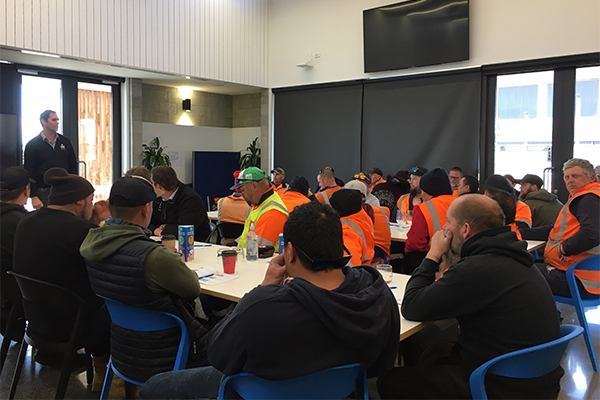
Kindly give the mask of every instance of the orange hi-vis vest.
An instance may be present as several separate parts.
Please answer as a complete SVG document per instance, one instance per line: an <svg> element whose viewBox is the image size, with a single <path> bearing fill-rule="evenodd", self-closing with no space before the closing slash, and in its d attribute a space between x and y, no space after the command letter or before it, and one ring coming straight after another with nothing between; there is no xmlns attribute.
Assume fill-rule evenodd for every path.
<svg viewBox="0 0 600 400"><path fill-rule="evenodd" d="M226 222L231 223L244 224L250 207L243 197L230 195L219 200L218 205L218 222Z"/></svg>
<svg viewBox="0 0 600 400"><path fill-rule="evenodd" d="M323 191L316 193L315 196L319 202L330 205L330 199L333 194L337 191L342 189L342 187L340 186L336 186L325 189L324 191Z"/></svg>
<svg viewBox="0 0 600 400"><path fill-rule="evenodd" d="M307 197L300 193L292 190L288 190L281 194L280 195L281 199L287 207L289 213L291 213L295 207L309 202L310 201Z"/></svg>
<svg viewBox="0 0 600 400"><path fill-rule="evenodd" d="M530 207L525 203L519 200L516 204L515 222L525 222L530 227L532 227L532 216Z"/></svg>
<svg viewBox="0 0 600 400"><path fill-rule="evenodd" d="M458 187L453 186L453 196L455 197L459 197L458 188Z"/></svg>
<svg viewBox="0 0 600 400"><path fill-rule="evenodd" d="M281 196L289 186L287 183L283 182L278 186L277 186L272 182L271 181L271 186L275 192L279 194Z"/></svg>
<svg viewBox="0 0 600 400"><path fill-rule="evenodd" d="M365 265L369 265L374 255L374 247L373 224L367 213L362 209L358 212L341 218L344 237L344 244L352 256L350 263L354 266Z"/></svg>
<svg viewBox="0 0 600 400"><path fill-rule="evenodd" d="M429 242L427 245L425 250L430 250L431 239L436 231L440 231L446 223L446 214L450 204L457 198L452 195L441 195L432 198L426 202L413 206L416 208L418 207L421 211L427 223L429 238Z"/></svg>
<svg viewBox="0 0 600 400"><path fill-rule="evenodd" d="M391 233L389 225L390 221L390 212L389 208L375 205L371 205L373 210L374 218L374 245L379 247L384 250L385 254L389 259L390 253L391 237Z"/></svg>
<svg viewBox="0 0 600 400"><path fill-rule="evenodd" d="M521 235L515 222L512 223L508 225L511 229L511 231L515 232L518 239L518 240L522 240L522 235Z"/></svg>
<svg viewBox="0 0 600 400"><path fill-rule="evenodd" d="M383 178L380 179L380 180L374 183L371 183L369 186L369 192L371 192L374 187L380 184L386 183L387 181Z"/></svg>
<svg viewBox="0 0 600 400"><path fill-rule="evenodd" d="M406 193L399 198L397 204L397 209L403 211L409 211L410 203L410 193Z"/></svg>
<svg viewBox="0 0 600 400"><path fill-rule="evenodd" d="M544 262L553 266L561 270L566 270L575 263L581 260L594 255L600 254L600 244L579 254L567 255L561 260L558 250L561 243L568 239L577 233L580 228L580 224L576 217L570 212L569 207L572 201L579 196L586 194L593 194L600 197L600 183L593 182L575 191L570 197L560 212L554 225L549 235L544 252ZM596 271L575 270L575 274L581 281L588 292L596 294L600 294L600 273Z"/></svg>

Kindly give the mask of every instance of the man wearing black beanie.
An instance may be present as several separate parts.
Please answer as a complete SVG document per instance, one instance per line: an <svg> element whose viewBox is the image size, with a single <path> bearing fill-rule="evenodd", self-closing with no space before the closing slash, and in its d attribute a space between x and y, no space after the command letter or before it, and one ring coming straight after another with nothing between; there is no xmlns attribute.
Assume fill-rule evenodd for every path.
<svg viewBox="0 0 600 400"><path fill-rule="evenodd" d="M409 274L420 264L430 247L431 238L435 232L440 230L446 224L446 213L452 201L456 199L453 195L453 191L449 176L444 168L436 167L423 175L420 180L420 185L423 203L419 204L414 207L412 223L411 227L407 234L407 239L405 248L406 256L402 272Z"/></svg>
<svg viewBox="0 0 600 400"><path fill-rule="evenodd" d="M14 258L14 271L27 276L64 287L76 293L84 299L88 305L84 338L86 352L93 354L95 370L93 390L100 391L108 360L110 333L110 318L103 300L96 296L90 286L85 260L81 255L79 249L89 230L98 226L90 220L93 209L94 188L87 180L77 175L71 174L61 168L51 168L44 175L45 182L51 186L49 205L23 218L15 233ZM59 320L51 326L46 327L44 334L55 340L67 340L70 334L69 327ZM35 361L45 364L53 364L61 361L53 354L37 352Z"/></svg>

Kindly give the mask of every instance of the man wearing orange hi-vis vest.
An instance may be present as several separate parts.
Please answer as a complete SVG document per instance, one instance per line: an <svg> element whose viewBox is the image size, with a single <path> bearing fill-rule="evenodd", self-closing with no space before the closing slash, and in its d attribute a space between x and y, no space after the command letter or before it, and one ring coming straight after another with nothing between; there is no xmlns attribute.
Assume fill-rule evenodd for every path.
<svg viewBox="0 0 600 400"><path fill-rule="evenodd" d="M600 183L596 182L593 165L587 160L574 158L566 162L563 166L564 179L566 187L570 194L568 200L560 212L554 225L550 225L521 230L523 239L548 240L544 252L544 264L537 264L546 278L554 294L566 297L571 297L566 278L565 271L576 262L600 253ZM583 299L591 299L600 297L600 273L596 271L575 270L575 273L580 294Z"/></svg>

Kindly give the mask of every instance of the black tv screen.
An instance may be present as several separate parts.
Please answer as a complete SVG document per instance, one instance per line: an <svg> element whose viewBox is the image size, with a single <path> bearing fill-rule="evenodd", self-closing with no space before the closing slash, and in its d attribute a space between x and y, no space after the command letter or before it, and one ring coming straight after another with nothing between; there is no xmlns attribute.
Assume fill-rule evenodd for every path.
<svg viewBox="0 0 600 400"><path fill-rule="evenodd" d="M374 72L455 62L469 59L469 0L411 0L389 5L363 11L364 57L364 72Z"/></svg>

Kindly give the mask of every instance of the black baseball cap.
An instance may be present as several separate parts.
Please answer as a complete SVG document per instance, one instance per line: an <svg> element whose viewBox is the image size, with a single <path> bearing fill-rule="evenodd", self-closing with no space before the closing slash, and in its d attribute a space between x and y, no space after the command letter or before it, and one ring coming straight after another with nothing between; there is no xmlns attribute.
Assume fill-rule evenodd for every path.
<svg viewBox="0 0 600 400"><path fill-rule="evenodd" d="M539 189L540 188L542 187L544 183L542 179L538 176L533 174L526 174L521 180L521 185L526 183L533 184L537 185Z"/></svg>
<svg viewBox="0 0 600 400"><path fill-rule="evenodd" d="M129 177L123 177L117 180L112 186L109 199L109 203L111 206L124 207L136 207L144 205L154 200L157 196L150 182L143 177L135 176L131 176Z"/></svg>
<svg viewBox="0 0 600 400"><path fill-rule="evenodd" d="M35 182L31 179L30 179L27 171L23 168L14 166L2 169L0 180L0 191L8 191L23 188L29 183Z"/></svg>

